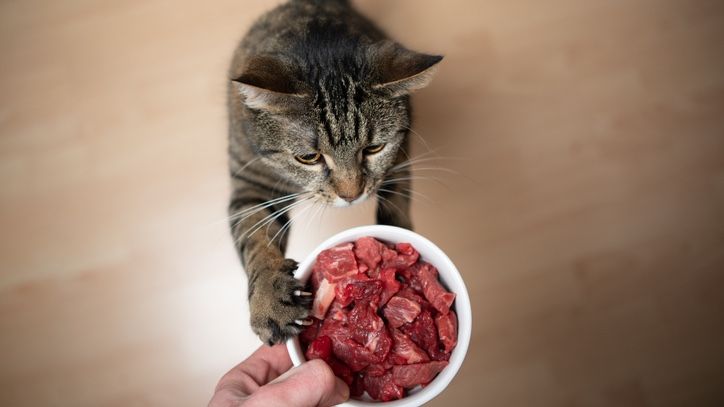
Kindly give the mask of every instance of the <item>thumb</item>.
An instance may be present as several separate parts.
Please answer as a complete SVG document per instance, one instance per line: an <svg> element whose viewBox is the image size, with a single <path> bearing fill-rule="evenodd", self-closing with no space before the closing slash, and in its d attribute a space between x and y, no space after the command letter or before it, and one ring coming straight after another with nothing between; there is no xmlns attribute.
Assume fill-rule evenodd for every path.
<svg viewBox="0 0 724 407"><path fill-rule="evenodd" d="M335 405L346 401L349 397L349 388L343 381L336 377L329 366L323 360L316 359L307 362L288 371L252 394L245 404L249 406L257 406L271 407L275 406L324 407Z"/></svg>

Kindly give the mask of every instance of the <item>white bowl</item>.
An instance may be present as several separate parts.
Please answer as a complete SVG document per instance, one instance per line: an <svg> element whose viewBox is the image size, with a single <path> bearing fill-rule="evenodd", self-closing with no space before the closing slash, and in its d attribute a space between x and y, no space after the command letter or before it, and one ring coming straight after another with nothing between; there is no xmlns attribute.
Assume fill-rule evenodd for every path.
<svg viewBox="0 0 724 407"><path fill-rule="evenodd" d="M462 278L454 264L441 249L425 237L406 229L382 225L368 225L345 230L331 237L322 243L301 262L295 274L296 278L305 283L310 276L315 260L321 251L341 243L354 241L361 237L370 236L386 242L397 243L403 242L410 243L420 254L420 258L438 268L440 281L450 291L457 294L452 308L456 312L458 321L458 333L457 344L452 353L448 364L429 385L411 390L403 399L386 402L362 401L351 399L341 406L356 407L371 406L382 407L408 407L421 406L442 392L452 380L463 363L470 341L472 326L472 315L470 302L467 290ZM285 342L294 366L298 366L306 360L298 339L294 337Z"/></svg>

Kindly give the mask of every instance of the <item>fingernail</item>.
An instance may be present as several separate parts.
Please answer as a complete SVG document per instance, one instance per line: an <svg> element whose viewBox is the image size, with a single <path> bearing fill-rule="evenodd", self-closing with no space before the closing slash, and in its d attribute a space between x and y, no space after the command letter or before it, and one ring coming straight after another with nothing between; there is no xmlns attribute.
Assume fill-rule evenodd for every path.
<svg viewBox="0 0 724 407"><path fill-rule="evenodd" d="M345 401L349 399L349 388L345 382L338 378L335 378L335 391L343 401Z"/></svg>

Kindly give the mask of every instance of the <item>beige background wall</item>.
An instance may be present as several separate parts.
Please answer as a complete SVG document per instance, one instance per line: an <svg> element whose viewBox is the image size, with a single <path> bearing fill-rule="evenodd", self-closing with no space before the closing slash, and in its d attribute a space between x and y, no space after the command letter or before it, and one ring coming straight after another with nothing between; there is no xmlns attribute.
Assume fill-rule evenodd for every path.
<svg viewBox="0 0 724 407"><path fill-rule="evenodd" d="M443 182L418 181L414 217L419 231L441 245L461 269L473 298L475 327L467 362L449 389L430 405L545 406L724 406L724 20L724 3L699 0L404 1L358 0L361 9L409 47L447 55L433 85L415 96L417 131L446 159L420 167L442 166L465 175L421 169L418 174L442 178ZM0 8L0 406L204 406L218 377L259 344L249 329L244 279L223 221L228 191L225 158L225 70L235 43L256 16L274 5L275 1L66 1L4 0ZM311 247L339 229L372 221L372 205L303 220L292 235L292 255L300 260ZM416 137L415 153L427 151Z"/></svg>

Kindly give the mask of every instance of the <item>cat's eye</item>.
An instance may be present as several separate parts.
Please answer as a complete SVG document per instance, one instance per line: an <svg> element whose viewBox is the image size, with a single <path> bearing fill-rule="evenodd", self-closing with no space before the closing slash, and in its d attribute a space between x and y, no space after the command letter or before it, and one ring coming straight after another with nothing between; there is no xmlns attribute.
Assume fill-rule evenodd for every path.
<svg viewBox="0 0 724 407"><path fill-rule="evenodd" d="M295 156L295 159L299 162L306 165L312 165L316 164L320 162L322 157L321 153L317 152L316 153L312 153L303 155Z"/></svg>
<svg viewBox="0 0 724 407"><path fill-rule="evenodd" d="M371 145L364 148L364 154L369 155L377 153L381 151L385 146L385 144L378 144L376 145Z"/></svg>

